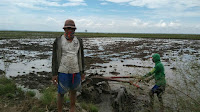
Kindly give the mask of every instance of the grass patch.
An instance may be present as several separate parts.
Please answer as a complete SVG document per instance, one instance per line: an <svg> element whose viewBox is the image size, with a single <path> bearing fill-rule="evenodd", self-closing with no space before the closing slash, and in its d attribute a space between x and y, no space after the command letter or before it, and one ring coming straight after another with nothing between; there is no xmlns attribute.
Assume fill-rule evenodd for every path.
<svg viewBox="0 0 200 112"><path fill-rule="evenodd" d="M14 98L15 96L15 95L11 93L7 93L5 96L10 99Z"/></svg>
<svg viewBox="0 0 200 112"><path fill-rule="evenodd" d="M42 92L43 94L41 98L42 103L45 105L56 105L57 99L57 94L55 86L51 86L47 88Z"/></svg>
<svg viewBox="0 0 200 112"><path fill-rule="evenodd" d="M33 91L27 91L26 94L28 97L33 97L37 94Z"/></svg>
<svg viewBox="0 0 200 112"><path fill-rule="evenodd" d="M2 95L10 94L14 94L17 88L15 84L11 79L7 79L6 77L1 77L0 80L0 97ZM9 96L11 95L7 95Z"/></svg>
<svg viewBox="0 0 200 112"><path fill-rule="evenodd" d="M17 39L30 38L34 39L39 38L54 38L59 36L64 33L58 32L43 32L27 31L0 31L0 39Z"/></svg>
<svg viewBox="0 0 200 112"><path fill-rule="evenodd" d="M200 39L200 35L190 34L150 34L134 33L76 33L77 36L84 37L124 37L139 38L152 38L167 39Z"/></svg>
<svg viewBox="0 0 200 112"><path fill-rule="evenodd" d="M81 107L86 110L88 111L86 112L98 112L98 108L93 104L89 103L91 104L84 103L86 102L81 102Z"/></svg>
<svg viewBox="0 0 200 112"><path fill-rule="evenodd" d="M31 110L31 112L45 112L45 109L40 108L36 106L33 106Z"/></svg>
<svg viewBox="0 0 200 112"><path fill-rule="evenodd" d="M6 111L10 108L15 108L18 110L20 110L26 112L44 112L47 110L53 111L56 110L56 96L58 96L54 93L56 93L55 86L54 87L50 87L46 89L43 91L43 95L41 99L39 100L35 98L32 98L37 94L33 91L28 91L25 93L21 88L17 88L17 87L14 81L5 77L1 77L0 80L0 109L2 105L6 105L6 107L1 109L3 110L1 111Z"/></svg>

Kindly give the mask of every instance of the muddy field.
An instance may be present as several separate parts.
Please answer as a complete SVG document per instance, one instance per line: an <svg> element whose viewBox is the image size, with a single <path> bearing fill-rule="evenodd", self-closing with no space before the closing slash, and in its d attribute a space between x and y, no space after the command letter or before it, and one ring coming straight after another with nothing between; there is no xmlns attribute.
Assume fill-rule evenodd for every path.
<svg viewBox="0 0 200 112"><path fill-rule="evenodd" d="M159 53L164 64L167 81L170 85L177 86L177 79L180 85L184 83L177 74L177 69L183 68L185 64L192 62L200 63L200 40L189 40L167 39L151 39L129 38L107 38L83 38L84 45L85 59L86 75L89 76L92 74L107 76L125 76L129 75L134 76L141 76L148 72L154 65L150 58L154 53ZM1 76L4 72L7 77L11 77L20 85L24 86L25 88L41 90L51 84L51 68L52 46L54 39L47 39L18 39L0 40L0 70ZM154 82L152 81L147 85L140 83L140 86L144 88L144 91L138 90L134 87L127 84L118 83L114 82L108 82L110 92L126 88L124 91L126 91L126 98L124 98L124 105L121 105L123 111L124 107L130 111L136 111L141 110L148 107L148 96L147 91L153 86ZM100 101L93 99L94 103L98 104L101 112L105 111L105 106L107 106L107 112L112 111L116 111L118 110L113 110L115 106L113 106L112 98L116 98L116 91L113 95L98 91L97 93L92 93L100 95ZM170 108L170 103L167 99L170 95L166 96L165 103L168 104L166 107L173 111L177 107L171 107ZM199 96L192 90L190 95L195 96ZM199 82L194 87L200 90ZM196 81L200 80L200 76L196 76ZM191 77L187 77L187 80L191 80ZM131 79L135 82L137 80Z"/></svg>

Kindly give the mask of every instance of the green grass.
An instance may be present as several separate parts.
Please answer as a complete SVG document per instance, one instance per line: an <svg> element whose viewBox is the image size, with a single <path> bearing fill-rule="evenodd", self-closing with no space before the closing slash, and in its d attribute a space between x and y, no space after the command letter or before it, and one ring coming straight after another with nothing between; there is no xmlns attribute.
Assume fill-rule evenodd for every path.
<svg viewBox="0 0 200 112"><path fill-rule="evenodd" d="M28 91L27 90L26 95L30 97L33 97L37 94L33 91Z"/></svg>
<svg viewBox="0 0 200 112"><path fill-rule="evenodd" d="M81 107L86 110L88 111L86 112L98 112L98 108L93 104L89 103L90 104L83 102L81 102Z"/></svg>
<svg viewBox="0 0 200 112"><path fill-rule="evenodd" d="M14 39L33 38L33 39L36 38L53 38L57 37L63 33L59 32L42 32L26 31L0 31L0 39Z"/></svg>
<svg viewBox="0 0 200 112"><path fill-rule="evenodd" d="M135 33L76 33L77 36L84 37L123 37L138 38L153 38L168 39L200 39L200 35L186 34L144 34L140 33L142 34L138 33L139 34Z"/></svg>
<svg viewBox="0 0 200 112"><path fill-rule="evenodd" d="M22 89L17 87L15 83L12 79L9 79L5 77L0 77L0 106L3 105L7 105L7 107L5 109L15 106L18 108L18 107L16 106L20 106L19 108L24 109L24 111L37 112L45 112L47 107L48 107L49 110L55 110L56 108L56 96L58 96L54 93L56 93L55 87L50 87L44 90L42 98L38 100L38 99L32 97L34 97L36 93L32 91L28 91L25 93ZM19 103L19 101L21 102L23 103ZM28 106L30 107L27 107Z"/></svg>
<svg viewBox="0 0 200 112"><path fill-rule="evenodd" d="M37 106L33 106L31 110L31 112L46 112L44 108L38 108Z"/></svg>
<svg viewBox="0 0 200 112"><path fill-rule="evenodd" d="M54 86L53 86L46 88L43 92L43 94L41 98L42 103L45 105L56 105L57 98L57 94L56 89Z"/></svg>
<svg viewBox="0 0 200 112"><path fill-rule="evenodd" d="M98 108L94 105L93 104L89 104L89 112L98 112Z"/></svg>
<svg viewBox="0 0 200 112"><path fill-rule="evenodd" d="M86 103L85 102L81 102L81 107L86 110L88 109L88 107Z"/></svg>
<svg viewBox="0 0 200 112"><path fill-rule="evenodd" d="M4 77L1 77L0 80L0 96L3 95L9 94L7 95L10 96L15 93L15 92L17 88L14 82L11 80Z"/></svg>
<svg viewBox="0 0 200 112"><path fill-rule="evenodd" d="M75 35L79 37L112 37L122 37L139 38L152 38L169 39L200 39L200 34L196 35L194 34L152 34L128 33L86 33L76 32ZM0 31L0 39L12 39L29 38L54 38L58 37L64 33L62 32L47 32L29 31Z"/></svg>

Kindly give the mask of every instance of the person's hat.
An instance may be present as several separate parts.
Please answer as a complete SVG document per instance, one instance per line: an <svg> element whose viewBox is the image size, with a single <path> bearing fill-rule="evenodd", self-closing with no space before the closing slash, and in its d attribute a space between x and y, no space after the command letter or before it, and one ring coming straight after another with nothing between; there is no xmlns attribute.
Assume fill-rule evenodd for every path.
<svg viewBox="0 0 200 112"><path fill-rule="evenodd" d="M66 19L63 29L64 29L68 27L75 28L76 30L76 27L74 21L70 19L68 19L67 21Z"/></svg>

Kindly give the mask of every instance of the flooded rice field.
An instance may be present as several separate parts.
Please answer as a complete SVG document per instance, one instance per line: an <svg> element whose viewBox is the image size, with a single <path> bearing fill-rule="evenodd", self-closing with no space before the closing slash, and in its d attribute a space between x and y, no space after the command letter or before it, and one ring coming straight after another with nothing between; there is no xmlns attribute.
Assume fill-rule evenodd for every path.
<svg viewBox="0 0 200 112"><path fill-rule="evenodd" d="M151 70L154 66L154 64L150 58L154 53L159 53L161 57L163 63L165 67L165 71L167 82L170 85L178 88L188 86L188 88L191 83L193 86L182 91L194 97L198 96L200 88L200 75L197 73L200 73L199 69L200 61L200 40L157 39L126 38L109 38L83 38L84 45L85 61L86 75L95 74L106 76L125 76L129 75L134 76L140 76L144 75ZM19 84L31 89L36 89L40 90L51 84L51 66L52 50L52 46L54 39L44 38L46 39L16 39L0 40L0 73L12 78ZM154 83L152 80L149 85L153 85L152 86L146 87L145 85L141 84L142 87L149 89L153 86ZM169 94L165 97L165 102L170 104L169 99Z"/></svg>

